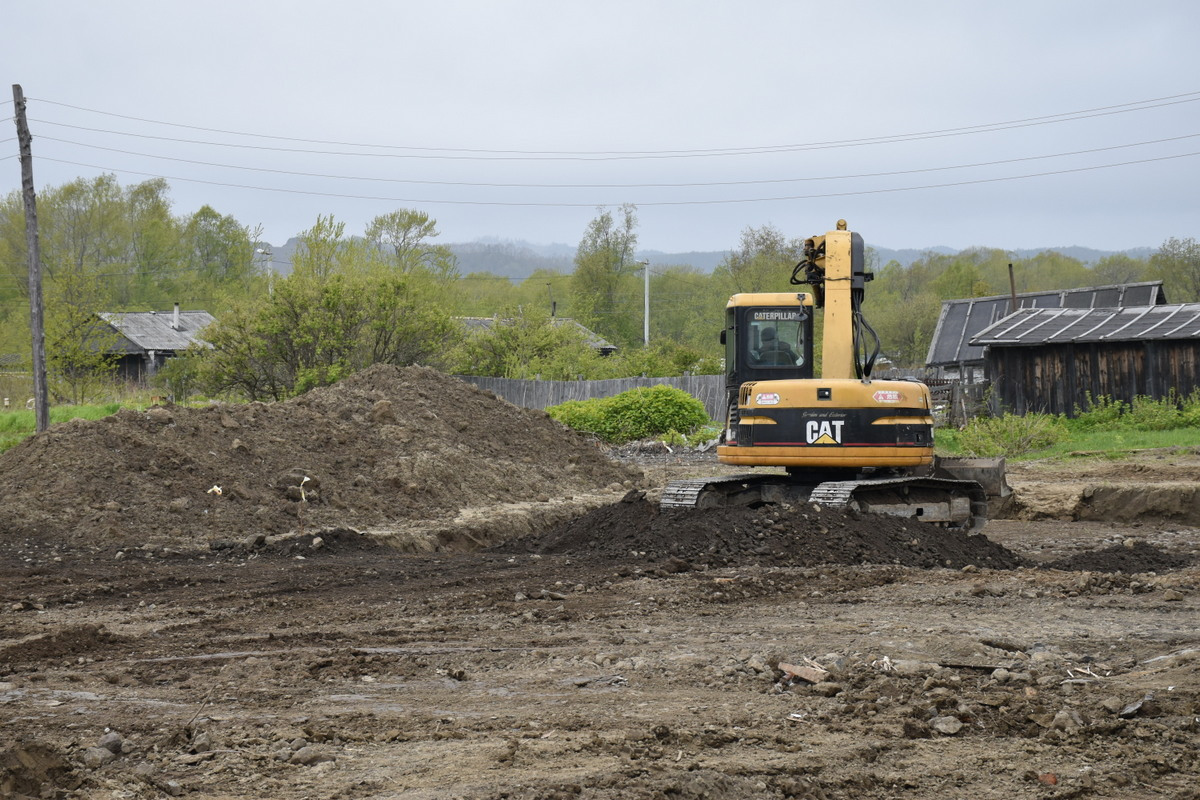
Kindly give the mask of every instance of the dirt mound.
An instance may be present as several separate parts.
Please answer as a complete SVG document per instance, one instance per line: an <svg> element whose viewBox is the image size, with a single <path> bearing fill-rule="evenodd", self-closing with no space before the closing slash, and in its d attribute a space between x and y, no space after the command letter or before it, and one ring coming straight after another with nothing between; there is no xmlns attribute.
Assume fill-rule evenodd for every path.
<svg viewBox="0 0 1200 800"><path fill-rule="evenodd" d="M499 548L509 552L557 553L616 560L633 557L664 562L670 568L684 569L695 564L714 566L753 564L785 566L812 566L820 564L894 564L917 567L961 567L969 565L1009 570L1025 563L1017 555L979 535L972 535L890 517L857 515L812 506L747 508L663 510L633 492L622 501L595 510L542 535L521 539Z"/></svg>
<svg viewBox="0 0 1200 800"><path fill-rule="evenodd" d="M1045 568L1069 571L1084 571L1133 574L1137 573L1166 571L1183 568L1191 564L1192 560L1189 556L1171 554L1145 542L1136 540L1099 550L1081 553L1045 564Z"/></svg>
<svg viewBox="0 0 1200 800"><path fill-rule="evenodd" d="M336 527L361 528L410 520L436 519L472 507L599 490L615 482L641 478L638 470L610 461L592 441L561 426L542 412L518 408L489 393L428 368L376 366L337 384L279 404L214 405L208 408L156 407L144 413L128 410L98 421L65 423L29 439L0 458L0 529L7 534L90 540L117 545L158 540L209 542L214 539Z"/></svg>
<svg viewBox="0 0 1200 800"><path fill-rule="evenodd" d="M77 656L82 653L94 652L108 648L117 643L123 642L124 638L111 633L101 625L89 624L69 626L35 638L10 645L0 650L0 664L13 663L21 663L65 656Z"/></svg>

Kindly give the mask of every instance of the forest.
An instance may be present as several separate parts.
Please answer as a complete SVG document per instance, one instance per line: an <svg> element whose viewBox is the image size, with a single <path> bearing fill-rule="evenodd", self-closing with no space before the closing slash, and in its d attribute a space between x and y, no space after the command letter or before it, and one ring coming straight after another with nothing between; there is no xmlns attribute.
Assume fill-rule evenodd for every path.
<svg viewBox="0 0 1200 800"><path fill-rule="evenodd" d="M96 332L95 313L170 309L173 303L213 314L217 322L204 332L207 344L170 361L158 378L172 393L278 400L337 380L372 363L423 364L456 374L561 380L718 373L722 354L718 340L725 301L735 292L795 291L788 283L804 242L769 225L746 228L714 270L638 261L638 220L635 206L599 208L581 235L570 270L541 268L520 282L490 273L462 274L452 250L438 242L437 221L422 211L398 208L353 229L347 221L321 215L300 236L290 275L275 275L260 231L206 205L187 215L174 212L168 183L161 178L127 186L107 175L43 189L37 198L46 328L47 363L53 397L93 400L117 393L110 354ZM906 267L866 252L874 280L868 287L863 311L881 338L882 354L899 366L922 366L943 300L1008 294L1010 262L1018 293L1162 279L1170 302L1200 301L1200 246L1193 237L1171 238L1144 260L1117 253L1090 265L1051 250L1020 259L1000 249L973 249L950 255L930 252ZM6 364L28 364L30 347L25 214L20 194L12 191L0 205L0 356ZM574 319L618 348L616 354L602 357L575 326L558 324L564 318ZM643 343L646 274L649 269L649 344ZM489 326L469 332L465 318L489 318Z"/></svg>

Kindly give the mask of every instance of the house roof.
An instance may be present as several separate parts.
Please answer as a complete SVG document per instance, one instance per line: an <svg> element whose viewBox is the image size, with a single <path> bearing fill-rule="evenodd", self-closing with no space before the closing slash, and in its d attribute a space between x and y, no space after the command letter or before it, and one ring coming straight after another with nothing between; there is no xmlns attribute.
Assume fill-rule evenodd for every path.
<svg viewBox="0 0 1200 800"><path fill-rule="evenodd" d="M578 330L583 336L586 343L593 348L604 353L611 353L617 351L617 346L610 343L591 330L572 318L558 317L552 317L552 323L556 325L568 325ZM456 319L465 325L468 332L478 332L489 331L497 319L493 317L460 317Z"/></svg>
<svg viewBox="0 0 1200 800"><path fill-rule="evenodd" d="M113 349L131 353L149 351L179 351L200 340L198 336L202 329L216 320L207 311L180 311L178 315L179 327L174 327L175 314L170 311L161 312L151 311L147 312L99 312L98 316L114 328L127 341L118 343Z"/></svg>
<svg viewBox="0 0 1200 800"><path fill-rule="evenodd" d="M1200 339L1200 303L1117 308L1074 309L1022 309L995 323L972 338L974 346L1027 346L1043 344L1193 339Z"/></svg>
<svg viewBox="0 0 1200 800"><path fill-rule="evenodd" d="M983 348L972 343L974 337L1009 314L1011 297L1007 295L944 301L926 361L928 366L944 366L983 361ZM1166 302L1161 280L1075 289L1027 293L1017 295L1018 308L1070 308L1081 309L1160 305Z"/></svg>

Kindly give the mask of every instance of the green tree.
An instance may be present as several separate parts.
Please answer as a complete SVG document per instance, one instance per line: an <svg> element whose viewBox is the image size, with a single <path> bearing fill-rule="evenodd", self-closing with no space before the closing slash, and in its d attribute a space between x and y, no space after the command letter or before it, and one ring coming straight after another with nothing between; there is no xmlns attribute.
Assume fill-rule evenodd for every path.
<svg viewBox="0 0 1200 800"><path fill-rule="evenodd" d="M590 377L600 356L586 341L584 332L579 328L536 308L507 308L495 316L485 330L469 334L456 356L454 370L463 374L520 379L571 380L581 376Z"/></svg>
<svg viewBox="0 0 1200 800"><path fill-rule="evenodd" d="M207 282L230 283L248 286L257 269L254 259L253 237L248 229L230 215L222 215L208 205L204 205L184 221L181 246L183 258L198 280Z"/></svg>
<svg viewBox="0 0 1200 800"><path fill-rule="evenodd" d="M211 349L193 353L199 360L199 383L210 394L234 392L252 399L279 399L334 382L373 363L445 365L446 342L455 340L455 327L446 309L430 301L419 280L379 261L375 250L362 243L344 238L344 226L331 217L320 217L315 226L301 235L290 276L276 282L272 294L241 304L204 332Z"/></svg>
<svg viewBox="0 0 1200 800"><path fill-rule="evenodd" d="M1163 281L1168 297L1173 302L1193 302L1200 301L1200 247L1195 238L1190 237L1183 239L1171 237L1150 257L1150 269L1152 274Z"/></svg>
<svg viewBox="0 0 1200 800"><path fill-rule="evenodd" d="M629 346L640 338L641 317L638 304L642 296L636 273L643 267L633 259L637 243L637 226L636 207L625 203L615 214L601 207L597 216L590 222L577 250L571 284L571 302L574 316L582 323L618 345Z"/></svg>
<svg viewBox="0 0 1200 800"><path fill-rule="evenodd" d="M440 235L436 221L424 212L408 209L403 209L374 217L367 227L365 234L368 241L386 255L389 261L402 272L407 273L422 270L441 281L449 281L457 276L457 259L449 248L434 244L430 241Z"/></svg>
<svg viewBox="0 0 1200 800"><path fill-rule="evenodd" d="M45 285L45 351L48 388L54 397L75 404L82 404L106 395L114 389L116 371L121 353L117 347L122 337L96 314L103 289L98 279L85 273L63 272Z"/></svg>
<svg viewBox="0 0 1200 800"><path fill-rule="evenodd" d="M797 238L789 239L773 225L766 225L758 228L749 227L742 231L739 248L727 256L716 269L716 274L727 279L732 292L757 292L790 291L793 287L790 281L794 266L803 259L803 239Z"/></svg>
<svg viewBox="0 0 1200 800"><path fill-rule="evenodd" d="M1099 259L1091 269L1093 285L1127 284L1147 280L1149 265L1145 259L1136 259L1124 253L1116 253Z"/></svg>

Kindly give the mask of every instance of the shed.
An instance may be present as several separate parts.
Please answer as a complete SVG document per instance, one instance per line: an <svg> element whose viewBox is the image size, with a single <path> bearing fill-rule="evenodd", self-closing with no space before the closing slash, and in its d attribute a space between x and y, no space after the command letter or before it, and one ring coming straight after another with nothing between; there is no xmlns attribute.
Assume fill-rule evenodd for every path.
<svg viewBox="0 0 1200 800"><path fill-rule="evenodd" d="M992 385L992 412L1009 411L1019 414L1034 412L1074 415L1076 406L1086 409L1089 398L1107 397L1129 403L1139 395L1161 400L1173 394L1186 395L1200 387L1200 303L1117 308L1061 309L1027 308L1018 311L989 326L971 339L972 346L985 348L985 372Z"/></svg>
<svg viewBox="0 0 1200 800"><path fill-rule="evenodd" d="M972 338L1010 313L1012 298L1008 295L944 301L933 336L926 364L965 379L983 376L984 348L972 342ZM1017 308L1041 308L1045 309L1072 308L1081 309L1159 305L1166 302L1161 280L1146 282L1017 294Z"/></svg>
<svg viewBox="0 0 1200 800"><path fill-rule="evenodd" d="M118 374L128 380L143 380L151 376L171 357L195 343L204 343L198 334L216 319L206 311L182 311L177 304L172 312L100 312L96 315L115 332L116 338L109 347L109 351L119 355Z"/></svg>

